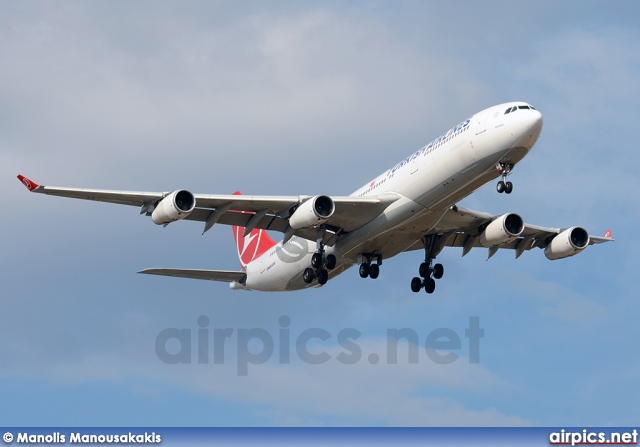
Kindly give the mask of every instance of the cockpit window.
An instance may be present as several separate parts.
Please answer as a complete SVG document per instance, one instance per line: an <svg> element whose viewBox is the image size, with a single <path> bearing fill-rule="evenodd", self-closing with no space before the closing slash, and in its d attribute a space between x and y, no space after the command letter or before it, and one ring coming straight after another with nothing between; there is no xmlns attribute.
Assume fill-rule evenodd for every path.
<svg viewBox="0 0 640 447"><path fill-rule="evenodd" d="M526 109L536 110L533 106L525 105L520 105L518 106L514 106L508 109L504 112L505 115L516 111L519 109L523 109L528 110Z"/></svg>

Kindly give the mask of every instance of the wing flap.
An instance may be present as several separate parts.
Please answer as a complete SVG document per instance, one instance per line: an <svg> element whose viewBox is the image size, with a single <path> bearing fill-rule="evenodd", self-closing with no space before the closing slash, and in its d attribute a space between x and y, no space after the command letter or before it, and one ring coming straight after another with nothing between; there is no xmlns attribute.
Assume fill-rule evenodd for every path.
<svg viewBox="0 0 640 447"><path fill-rule="evenodd" d="M213 209L224 206L229 205L231 209L238 211L257 212L266 209L275 214L281 213L287 210L309 197L305 196L259 196L237 195L211 195L195 194L196 204L197 208L204 208Z"/></svg>
<svg viewBox="0 0 640 447"><path fill-rule="evenodd" d="M255 223L255 228L276 231L284 233L288 226L288 220L272 214L267 214ZM239 212L233 210L229 210L216 219L216 223L220 223L226 225L230 225L246 227L254 214ZM187 220L206 222L216 210L197 208L184 218Z"/></svg>

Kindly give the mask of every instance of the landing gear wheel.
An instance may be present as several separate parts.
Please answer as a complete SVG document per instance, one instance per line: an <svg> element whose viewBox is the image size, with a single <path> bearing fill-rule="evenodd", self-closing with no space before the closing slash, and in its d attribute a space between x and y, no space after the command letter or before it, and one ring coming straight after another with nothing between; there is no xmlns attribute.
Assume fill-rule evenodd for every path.
<svg viewBox="0 0 640 447"><path fill-rule="evenodd" d="M509 194L513 191L513 186L511 182L506 182L507 176L510 175L514 165L512 162L507 161L505 162L499 162L495 165L498 172L501 176L501 180L497 184L496 188L497 188L498 193L504 193Z"/></svg>
<svg viewBox="0 0 640 447"><path fill-rule="evenodd" d="M433 277L436 279L441 279L444 273L444 268L442 264L435 264L434 268L433 269Z"/></svg>
<svg viewBox="0 0 640 447"><path fill-rule="evenodd" d="M411 281L411 290L416 293L418 293L422 287L422 279L418 277L414 277Z"/></svg>
<svg viewBox="0 0 640 447"><path fill-rule="evenodd" d="M422 238L425 250L425 261L420 264L419 270L420 278L414 278L411 285L414 292L424 287L426 294L432 294L435 290L436 284L436 280L442 278L444 274L444 267L441 263L433 264L436 257L440 252L445 243L441 242L443 237L446 237L445 242L450 239L444 235L427 235ZM500 185L504 186L504 182L499 182L499 191L503 192ZM417 280L422 281L419 285Z"/></svg>
<svg viewBox="0 0 640 447"><path fill-rule="evenodd" d="M313 269L311 268L306 268L303 273L303 279L306 284L310 284L315 278L315 273Z"/></svg>
<svg viewBox="0 0 640 447"><path fill-rule="evenodd" d="M504 192L507 194L509 194L511 193L513 189L513 185L511 181L505 183L505 188Z"/></svg>
<svg viewBox="0 0 640 447"><path fill-rule="evenodd" d="M427 294L431 294L434 292L436 285L435 281L433 278L429 278L429 279L425 281L425 291Z"/></svg>
<svg viewBox="0 0 640 447"><path fill-rule="evenodd" d="M328 280L328 272L326 269L322 269L319 274L318 277L318 283L321 285L325 285Z"/></svg>
<svg viewBox="0 0 640 447"><path fill-rule="evenodd" d="M359 271L360 277L363 278L367 278L369 275L370 271L370 267L368 263L362 263L360 266Z"/></svg>
<svg viewBox="0 0 640 447"><path fill-rule="evenodd" d="M375 279L379 276L380 270L380 268L378 264L371 264L370 267L369 276L371 279Z"/></svg>
<svg viewBox="0 0 640 447"><path fill-rule="evenodd" d="M321 267L322 263L322 254L318 253L314 253L312 257L311 264L311 265L313 269L317 269Z"/></svg>
<svg viewBox="0 0 640 447"><path fill-rule="evenodd" d="M334 269L337 263L336 256L332 254L328 254L326 258L326 268L330 270Z"/></svg>

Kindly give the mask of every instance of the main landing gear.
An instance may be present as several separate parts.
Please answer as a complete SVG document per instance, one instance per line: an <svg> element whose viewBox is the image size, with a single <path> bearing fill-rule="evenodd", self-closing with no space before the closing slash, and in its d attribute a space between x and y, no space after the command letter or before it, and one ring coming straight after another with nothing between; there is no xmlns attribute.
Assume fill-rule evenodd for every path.
<svg viewBox="0 0 640 447"><path fill-rule="evenodd" d="M325 255L324 244L322 243L325 231L324 224L318 228L317 245L317 252L313 254L311 261L311 267L305 269L303 273L303 279L306 284L310 284L314 279L318 278L318 284L323 285L328 281L328 270L332 270L336 267L337 261L336 256L332 254Z"/></svg>
<svg viewBox="0 0 640 447"><path fill-rule="evenodd" d="M363 261L360 265L359 269L359 273L361 278L365 278L369 277L372 279L378 278L380 271L380 266L382 263L382 255L366 254L362 254ZM375 259L375 263L371 262Z"/></svg>
<svg viewBox="0 0 640 447"><path fill-rule="evenodd" d="M419 265L419 277L414 277L411 281L411 290L417 294L423 287L426 293L430 294L434 292L436 285L435 279L441 279L444 273L444 269L443 265L438 263L433 266L433 260L435 259L434 252L435 239L433 235L429 235L424 238L423 241L425 245L425 261Z"/></svg>
<svg viewBox="0 0 640 447"><path fill-rule="evenodd" d="M420 264L419 273L420 277L414 277L411 281L411 290L416 293L420 291L424 287L426 293L430 294L434 292L436 285L435 279L441 279L444 273L444 269L443 265L438 263L432 266L432 259L424 262Z"/></svg>
<svg viewBox="0 0 640 447"><path fill-rule="evenodd" d="M507 176L510 175L514 165L509 162L500 162L496 164L496 168L501 175L502 179L498 182L496 186L498 193L504 193L509 194L513 191L513 186L512 182L506 180Z"/></svg>
<svg viewBox="0 0 640 447"><path fill-rule="evenodd" d="M323 250L313 254L312 258L311 267L305 269L303 273L303 279L305 283L310 284L313 280L317 278L320 285L324 285L328 280L328 270L335 268L337 260L334 254L325 255Z"/></svg>

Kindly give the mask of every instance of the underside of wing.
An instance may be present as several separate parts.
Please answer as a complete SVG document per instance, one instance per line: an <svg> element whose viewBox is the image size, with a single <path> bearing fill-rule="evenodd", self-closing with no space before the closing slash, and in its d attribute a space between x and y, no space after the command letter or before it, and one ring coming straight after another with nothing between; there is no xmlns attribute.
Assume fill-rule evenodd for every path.
<svg viewBox="0 0 640 447"><path fill-rule="evenodd" d="M377 197L279 196L258 196L234 194L228 195L213 195L193 194L186 190L179 190L172 192L144 192L56 187L40 185L21 175L17 177L32 192L48 195L136 206L140 206L140 213L151 217L155 224L164 225L183 219L204 222L203 234L218 223L243 227L249 232L255 228L275 231L284 233L286 239L296 236L315 241L318 237L318 227L323 226L323 244L334 245L341 235L356 230L374 219L384 211L387 206L399 198L397 194L387 193ZM321 203L324 208L331 211L324 216L315 208L316 203Z"/></svg>
<svg viewBox="0 0 640 447"><path fill-rule="evenodd" d="M283 233L287 236L296 236L314 241L318 238L317 225L310 225L296 228L292 228L291 218L298 210L301 205L315 198L304 197L286 198L279 202L275 201L272 197L263 199L263 196L248 196L246 201L238 202L237 197L246 196L228 196L207 196L207 200L201 201L200 196L196 196L197 207L185 219L205 222L204 232L208 231L215 223L244 227L249 231L254 228L276 231ZM355 230L370 222L383 212L387 206L397 200L398 196L390 193L380 197L330 197L333 207L333 213L322 222L325 229L323 243L330 246L334 245L341 235ZM218 206L213 208L207 208L203 205Z"/></svg>
<svg viewBox="0 0 640 447"><path fill-rule="evenodd" d="M603 237L591 236L581 227L560 228L544 227L525 223L517 214L511 213L500 215L495 215L454 206L448 210L440 221L427 235L433 242L432 254L436 255L445 247L463 247L462 256L466 255L472 248L484 247L489 249L488 257L492 256L500 249L510 249L515 250L516 259L525 251L535 248L545 249L545 255L550 259L559 259L577 254L589 245L612 241L610 230ZM406 251L424 249L425 245L423 241L417 241Z"/></svg>
<svg viewBox="0 0 640 447"><path fill-rule="evenodd" d="M170 193L152 192L142 192L94 189L55 187L40 185L29 179L19 174L18 179L32 192L55 196L121 204L136 206L141 206L147 203L156 201L161 199Z"/></svg>
<svg viewBox="0 0 640 447"><path fill-rule="evenodd" d="M235 281L240 283L244 283L246 279L246 273L241 271L214 270L194 269L155 268L138 271L138 273L155 275L175 277L226 282L231 282Z"/></svg>

